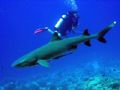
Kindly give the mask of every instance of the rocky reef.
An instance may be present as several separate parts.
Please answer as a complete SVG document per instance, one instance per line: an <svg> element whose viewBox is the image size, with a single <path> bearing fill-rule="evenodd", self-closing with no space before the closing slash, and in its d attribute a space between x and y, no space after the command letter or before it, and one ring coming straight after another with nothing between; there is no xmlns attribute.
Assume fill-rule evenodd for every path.
<svg viewBox="0 0 120 90"><path fill-rule="evenodd" d="M47 77L37 78L27 81L23 82L19 81L12 81L0 86L0 90L120 90L120 71L119 67L105 67L99 66L99 64L94 62L94 66L92 61L92 64L88 65L87 65L81 69L81 68L78 67L70 69L66 69L58 71L55 71L55 72L48 75ZM102 69L100 68L102 67Z"/></svg>
<svg viewBox="0 0 120 90"><path fill-rule="evenodd" d="M95 77L90 77L84 84L84 90L120 90L120 79L115 79L110 77L98 76L93 76Z"/></svg>

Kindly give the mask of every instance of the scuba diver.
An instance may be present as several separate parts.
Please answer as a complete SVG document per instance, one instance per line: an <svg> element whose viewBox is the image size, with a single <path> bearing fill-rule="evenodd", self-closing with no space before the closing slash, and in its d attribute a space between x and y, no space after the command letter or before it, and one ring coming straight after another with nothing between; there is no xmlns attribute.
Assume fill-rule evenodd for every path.
<svg viewBox="0 0 120 90"><path fill-rule="evenodd" d="M68 11L67 14L62 15L62 16L58 21L54 27L53 29L54 31L53 31L47 27L38 29L34 32L35 34L46 31L51 32L49 33L53 34L55 30L57 32L59 33L59 36L66 37L68 33L72 33L75 34L75 28L77 28L78 24L78 18L79 20L78 13L77 11Z"/></svg>
<svg viewBox="0 0 120 90"><path fill-rule="evenodd" d="M61 35L62 36L64 37L67 36L67 35L69 32L75 34L75 30L74 32L75 29L78 25L78 20L79 16L78 18L78 12L76 11L70 11L68 12L66 13L68 14L62 15L62 16L59 20L54 27L54 30L58 31Z"/></svg>

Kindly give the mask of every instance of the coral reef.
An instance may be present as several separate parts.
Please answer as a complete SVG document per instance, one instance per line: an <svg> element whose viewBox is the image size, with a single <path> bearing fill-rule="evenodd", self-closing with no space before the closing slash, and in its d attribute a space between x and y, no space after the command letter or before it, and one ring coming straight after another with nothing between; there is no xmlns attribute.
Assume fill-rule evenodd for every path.
<svg viewBox="0 0 120 90"><path fill-rule="evenodd" d="M114 79L110 77L98 76L93 76L95 77L91 77L85 82L84 87L85 90L120 90L120 79Z"/></svg>
<svg viewBox="0 0 120 90"><path fill-rule="evenodd" d="M120 90L120 69L116 67L102 67L97 63L95 63L95 64L91 66L92 65L85 65L87 66L80 69L79 67L77 68L66 69L58 71L54 71L54 73L52 73L47 76L47 75L44 77L39 77L39 74L38 77L34 79L30 79L29 81L26 80L25 82L19 81L13 81L9 82L4 85L0 86L0 90ZM95 70L96 69L98 70Z"/></svg>

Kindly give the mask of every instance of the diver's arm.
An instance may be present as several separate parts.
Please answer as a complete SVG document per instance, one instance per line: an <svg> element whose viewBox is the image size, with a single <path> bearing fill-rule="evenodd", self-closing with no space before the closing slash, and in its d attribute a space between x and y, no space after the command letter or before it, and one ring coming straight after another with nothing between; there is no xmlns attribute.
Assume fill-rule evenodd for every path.
<svg viewBox="0 0 120 90"><path fill-rule="evenodd" d="M46 30L52 34L55 32L53 31L47 27L45 27Z"/></svg>
<svg viewBox="0 0 120 90"><path fill-rule="evenodd" d="M47 27L44 28L48 30L47 31L51 33L51 34L55 34L53 33L56 32L59 34L57 35L61 37L61 34L56 30L57 31L53 31Z"/></svg>

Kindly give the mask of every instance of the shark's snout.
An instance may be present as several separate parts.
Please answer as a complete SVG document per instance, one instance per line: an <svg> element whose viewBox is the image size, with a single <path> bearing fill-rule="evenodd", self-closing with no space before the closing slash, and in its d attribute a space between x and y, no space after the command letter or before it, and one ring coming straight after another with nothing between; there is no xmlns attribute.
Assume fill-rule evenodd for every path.
<svg viewBox="0 0 120 90"><path fill-rule="evenodd" d="M15 67L17 65L14 63L12 63L11 67Z"/></svg>
<svg viewBox="0 0 120 90"><path fill-rule="evenodd" d="M10 66L14 67L19 68L17 67L22 67L22 64L20 63L15 62Z"/></svg>
<svg viewBox="0 0 120 90"><path fill-rule="evenodd" d="M36 65L36 59L32 58L25 58L23 59L24 58L20 59L12 63L14 64L10 65L13 67L19 68L31 66Z"/></svg>

